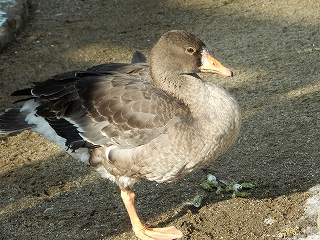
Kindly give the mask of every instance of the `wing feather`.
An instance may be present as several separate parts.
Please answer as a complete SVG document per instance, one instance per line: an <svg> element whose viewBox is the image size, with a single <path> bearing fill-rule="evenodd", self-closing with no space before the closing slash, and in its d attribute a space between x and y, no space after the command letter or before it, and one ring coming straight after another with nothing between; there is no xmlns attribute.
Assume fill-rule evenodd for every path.
<svg viewBox="0 0 320 240"><path fill-rule="evenodd" d="M36 114L45 119L60 136L66 138L66 146L74 150L83 147L94 147L98 145L105 145L116 144L126 147L146 144L164 132L166 124L171 120L179 116L188 114L188 108L182 104L176 99L152 85L148 64L139 62L132 64L105 64L93 67L85 71L74 71L54 76L43 82L39 83L33 88L26 91L17 92L17 95L32 94L37 103Z"/></svg>
<svg viewBox="0 0 320 240"><path fill-rule="evenodd" d="M77 82L76 86L79 90L78 92L79 98L83 100L83 104L88 114L94 121L98 122L107 121L107 125L101 129L101 133L109 138L114 142L123 146L137 146L146 144L163 132L166 123L176 116L185 115L188 113L188 109L176 99L147 82L142 82L128 74L118 73L112 75L104 76L99 76L97 80L91 80L89 85L85 78ZM86 88L82 88L85 84Z"/></svg>

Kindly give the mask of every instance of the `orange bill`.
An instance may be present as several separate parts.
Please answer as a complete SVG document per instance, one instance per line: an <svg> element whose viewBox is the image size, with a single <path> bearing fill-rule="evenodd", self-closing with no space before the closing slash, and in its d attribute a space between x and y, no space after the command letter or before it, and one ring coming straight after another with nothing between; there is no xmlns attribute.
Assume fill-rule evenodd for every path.
<svg viewBox="0 0 320 240"><path fill-rule="evenodd" d="M204 51L202 54L202 64L199 68L201 72L217 74L224 76L227 76L232 77L233 75L232 71L229 69L225 67L217 60L211 56L208 52Z"/></svg>

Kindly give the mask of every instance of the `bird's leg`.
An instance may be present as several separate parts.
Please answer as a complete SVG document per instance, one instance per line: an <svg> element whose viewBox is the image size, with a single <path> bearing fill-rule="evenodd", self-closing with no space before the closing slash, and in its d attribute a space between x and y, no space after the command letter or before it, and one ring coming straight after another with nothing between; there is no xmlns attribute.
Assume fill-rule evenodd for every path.
<svg viewBox="0 0 320 240"><path fill-rule="evenodd" d="M174 227L158 228L148 228L143 224L139 218L134 206L134 201L135 195L131 190L127 189L125 190L121 190L121 196L126 208L130 218L133 230L138 238L142 240L169 240L178 239L184 236L182 232Z"/></svg>

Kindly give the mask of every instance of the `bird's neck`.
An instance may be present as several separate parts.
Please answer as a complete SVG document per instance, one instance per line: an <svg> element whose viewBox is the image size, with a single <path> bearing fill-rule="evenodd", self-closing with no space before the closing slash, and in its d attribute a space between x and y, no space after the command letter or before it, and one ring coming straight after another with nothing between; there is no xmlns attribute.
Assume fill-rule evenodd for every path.
<svg viewBox="0 0 320 240"><path fill-rule="evenodd" d="M163 71L154 74L152 74L153 84L167 93L176 98L186 106L189 110L191 114L194 118L202 117L204 111L208 111L208 109L203 109L203 107L208 101L207 97L211 95L207 88L206 84L202 81L200 77L195 74L175 73L170 73Z"/></svg>

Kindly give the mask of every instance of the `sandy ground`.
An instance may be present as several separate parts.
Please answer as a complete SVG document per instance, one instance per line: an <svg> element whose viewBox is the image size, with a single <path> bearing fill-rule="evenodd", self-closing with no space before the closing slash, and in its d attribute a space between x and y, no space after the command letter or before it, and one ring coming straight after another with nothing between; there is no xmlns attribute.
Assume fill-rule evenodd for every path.
<svg viewBox="0 0 320 240"><path fill-rule="evenodd" d="M194 33L203 40L216 58L234 71L235 76L231 78L203 75L206 80L214 81L228 89L237 99L243 111L243 125L238 141L227 153L204 169L174 183L164 184L142 181L134 187L137 197L137 209L148 226L162 226L175 225L192 239L215 239L240 240L299 238L315 234L317 209L313 209L313 217L304 217L306 200L313 195L307 190L320 183L319 162L320 126L320 2L315 0L296 1L210 0L161 1L133 0L106 1L102 0L30 0L30 21L17 40L0 54L0 110L10 107L15 99L9 96L14 90L27 87L52 75L75 69L82 69L105 62L129 62L134 50L140 50L148 56L150 49L162 33L172 29L183 29ZM71 158L61 149L34 133L25 131L18 134L0 135L0 239L108 239L113 240L134 239L129 219L121 200L119 190L115 184L104 180L88 166ZM249 198L232 198L230 193L219 195L204 190L199 186L209 172L221 180L252 183L256 185ZM202 207L197 208L188 204L197 194L203 197Z"/></svg>

